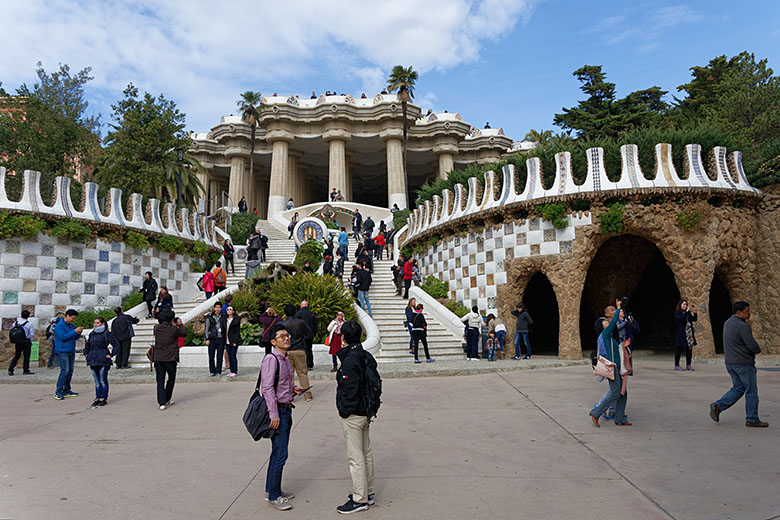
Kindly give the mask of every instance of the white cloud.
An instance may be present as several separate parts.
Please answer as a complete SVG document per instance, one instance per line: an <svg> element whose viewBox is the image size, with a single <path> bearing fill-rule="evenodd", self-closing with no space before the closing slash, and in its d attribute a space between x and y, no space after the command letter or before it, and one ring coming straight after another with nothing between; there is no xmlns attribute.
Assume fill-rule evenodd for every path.
<svg viewBox="0 0 780 520"><path fill-rule="evenodd" d="M58 63L68 63L72 70L93 66L94 86L118 93L131 81L142 89L172 97L189 113L211 110L212 121L232 103L236 93L249 88L281 90L283 86L326 71L336 87L339 80L358 77L367 93L381 89L386 72L395 64L413 65L418 72L441 70L478 59L482 43L505 34L528 17L535 0L396 0L388 2L294 0L286 2L240 0L220 2L181 0L139 0L135 1L103 0L27 0L4 3L0 77L7 89L33 80L34 63L41 60L47 70L54 70Z"/></svg>

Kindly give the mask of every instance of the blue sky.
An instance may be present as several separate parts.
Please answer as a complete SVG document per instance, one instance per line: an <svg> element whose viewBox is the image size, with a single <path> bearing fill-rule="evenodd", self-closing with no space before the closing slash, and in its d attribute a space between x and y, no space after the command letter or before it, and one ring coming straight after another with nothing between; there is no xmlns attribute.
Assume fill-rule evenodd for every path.
<svg viewBox="0 0 780 520"><path fill-rule="evenodd" d="M378 92L392 64L410 64L420 71L416 100L426 109L458 111L476 127L487 121L519 140L530 129L552 129L552 115L582 98L572 71L585 64L602 65L621 96L656 84L674 94L676 86L688 81L690 66L703 65L716 56L750 50L780 72L780 2L672 1L478 0L399 0L387 2L292 0L285 3L241 0L220 3L184 0L123 2L116 0L0 0L5 19L0 58L0 80L8 91L23 82L32 83L37 60L52 72L61 61L75 70L91 65L95 79L87 90L93 111L100 113L104 124L110 121L110 107L128 83L175 100L187 115L187 129L205 131L218 122L221 115L233 113L238 94L247 89L305 96L327 90L357 94Z"/></svg>

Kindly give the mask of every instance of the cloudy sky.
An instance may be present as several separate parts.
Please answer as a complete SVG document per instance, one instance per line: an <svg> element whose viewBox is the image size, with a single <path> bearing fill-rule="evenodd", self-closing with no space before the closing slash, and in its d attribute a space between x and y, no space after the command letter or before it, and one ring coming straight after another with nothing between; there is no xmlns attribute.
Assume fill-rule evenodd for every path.
<svg viewBox="0 0 780 520"><path fill-rule="evenodd" d="M551 129L553 114L576 103L581 94L571 72L584 64L603 65L611 81L616 82L619 95L656 85L672 92L689 78L688 67L705 64L714 56L750 50L780 71L780 2L773 0L738 2L717 0L680 2L657 0L583 2L579 0L394 0L390 2L290 0L283 2L256 1L144 0L0 0L4 28L0 36L0 80L8 91L35 80L35 65L39 60L49 72L66 62L73 71L90 66L94 77L87 90L92 109L109 123L111 107L129 81L144 90L173 99L187 115L188 130L205 131L217 123L221 115L233 113L238 94L246 90L306 96L328 90L371 95L379 91L390 68L396 64L413 65L420 73L415 99L426 109L459 111L466 120L479 127L487 121L519 140L530 129Z"/></svg>

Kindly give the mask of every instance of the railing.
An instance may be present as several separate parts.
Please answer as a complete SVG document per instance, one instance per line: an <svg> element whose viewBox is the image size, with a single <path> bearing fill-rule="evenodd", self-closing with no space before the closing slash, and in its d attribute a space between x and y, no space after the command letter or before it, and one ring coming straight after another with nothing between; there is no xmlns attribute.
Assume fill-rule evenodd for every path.
<svg viewBox="0 0 780 520"><path fill-rule="evenodd" d="M110 189L102 211L98 199L98 185L90 182L84 183L81 206L77 209L73 204L70 196L71 178L59 176L55 180L55 187L50 205L44 203L40 188L41 173L37 171L24 170L22 196L18 202L11 201L7 196L6 187L6 169L0 166L0 209L5 210L30 212L104 223L174 236L191 241L202 241L211 246L218 247L214 237L214 222L208 222L204 213L183 208L177 211L173 203L161 204L159 200L153 198L148 200L145 212L142 206L143 195L135 193L131 195L125 212L122 207L122 190L115 188ZM201 199L200 206L205 203Z"/></svg>
<svg viewBox="0 0 780 520"><path fill-rule="evenodd" d="M725 147L713 147L709 163L713 165L712 179L707 173L701 159L701 146L697 144L686 144L683 168L688 174L685 179L679 176L672 161L672 146L662 142L655 146L655 170L652 178L645 178L639 163L637 146L630 144L621 146L622 169L620 179L612 182L607 175L602 147L586 149L587 175L583 184L577 184L572 176L571 155L568 151L555 154L556 172L554 182L548 190L544 188L541 178L541 163L539 157L526 160L527 180L521 192L516 189L518 182L514 165L503 167L503 184L493 171L484 173L484 189L475 177L468 179L468 188L456 183L453 191L445 189L441 197L437 195L413 211L407 220L409 230L404 244L440 226L449 225L461 218L512 204L584 197L609 192L677 192L681 191L730 192L738 191L745 195L760 195L760 191L749 184L742 166L741 152L736 151L728 155Z"/></svg>

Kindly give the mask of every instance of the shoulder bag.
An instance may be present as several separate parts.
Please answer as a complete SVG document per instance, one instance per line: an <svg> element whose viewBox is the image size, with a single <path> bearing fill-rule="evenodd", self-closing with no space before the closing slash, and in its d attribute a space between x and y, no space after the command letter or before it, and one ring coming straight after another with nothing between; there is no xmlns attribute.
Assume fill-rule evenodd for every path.
<svg viewBox="0 0 780 520"><path fill-rule="evenodd" d="M262 363L255 388L243 416L243 421L250 435L256 441L262 438L271 438L278 431L270 427L270 417L267 405L261 391ZM272 354L277 364L277 370L274 379L274 390L277 391L279 376L280 366L278 358Z"/></svg>
<svg viewBox="0 0 780 520"><path fill-rule="evenodd" d="M599 377L604 377L610 380L614 380L614 371L615 363L600 355L599 354L596 364L593 368L595 375Z"/></svg>

